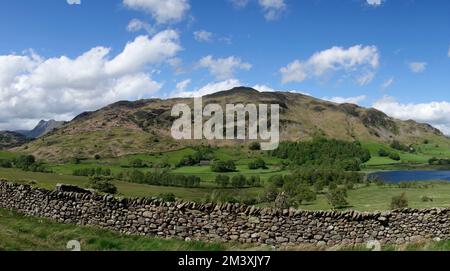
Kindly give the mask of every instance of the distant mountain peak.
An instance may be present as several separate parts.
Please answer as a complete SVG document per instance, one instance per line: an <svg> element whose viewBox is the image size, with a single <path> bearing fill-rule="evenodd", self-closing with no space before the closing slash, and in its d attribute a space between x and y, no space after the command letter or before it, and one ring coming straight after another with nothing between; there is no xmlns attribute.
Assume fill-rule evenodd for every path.
<svg viewBox="0 0 450 271"><path fill-rule="evenodd" d="M64 125L67 122L61 121L57 121L53 119L47 121L46 120L42 120L37 124L35 128L29 131L16 131L19 133L27 137L28 138L38 138L43 136Z"/></svg>

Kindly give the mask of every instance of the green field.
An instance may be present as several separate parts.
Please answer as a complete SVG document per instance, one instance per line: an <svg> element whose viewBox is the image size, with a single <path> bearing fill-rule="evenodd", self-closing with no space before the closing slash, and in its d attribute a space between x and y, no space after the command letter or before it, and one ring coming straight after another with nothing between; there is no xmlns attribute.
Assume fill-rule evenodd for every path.
<svg viewBox="0 0 450 271"><path fill-rule="evenodd" d="M398 188L398 186L392 185L379 186L372 184L369 186L361 186L348 191L348 195L349 209L363 211L386 210L390 209L391 198L405 192L408 199L410 207L415 208L442 207L450 207L450 183L442 182L426 182L426 187L416 188ZM115 181L119 194L128 197L148 197L157 196L163 193L174 193L178 198L186 200L199 202L204 200L214 191L219 189L214 187L188 188L154 186ZM79 177L57 174L24 172L16 169L6 169L0 168L0 178L4 178L12 181L29 183L34 181L34 185L40 187L48 189L54 189L57 183L61 183L72 184L86 187L88 179L84 177ZM243 199L253 197L257 197L263 192L263 188L243 188L241 189L223 189L221 190L237 198ZM300 206L301 209L312 210L328 210L332 208L327 201L325 195L319 193L316 201L306 204ZM423 196L431 197L433 201L428 203L421 200Z"/></svg>

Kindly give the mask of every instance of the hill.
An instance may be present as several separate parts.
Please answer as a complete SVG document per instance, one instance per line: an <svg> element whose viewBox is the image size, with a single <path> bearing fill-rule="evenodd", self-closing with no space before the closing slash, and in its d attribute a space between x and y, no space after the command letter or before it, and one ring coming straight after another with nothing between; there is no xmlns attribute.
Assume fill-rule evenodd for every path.
<svg viewBox="0 0 450 271"><path fill-rule="evenodd" d="M0 149L6 149L15 147L20 146L30 141L23 135L15 132L7 131L0 131Z"/></svg>
<svg viewBox="0 0 450 271"><path fill-rule="evenodd" d="M50 160L60 160L69 159L76 156L90 158L96 155L103 157L112 157L137 153L152 153L178 149L195 144L199 141L174 141L169 133L174 119L171 115L171 108L178 103L185 103L193 106L193 99L177 98L167 100L157 99L140 100L135 102L123 101L115 103L93 112L84 112L65 125L24 146L17 148L17 150L32 153L38 157ZM233 103L279 104L281 112L280 121L280 132L281 140L302 140L309 139L318 134L331 138L351 141L356 140L371 141L383 143L389 143L396 140L405 144L410 144L422 142L426 139L431 139L448 143L449 139L438 130L427 124L422 124L411 121L401 121L390 117L378 110L363 108L353 104L338 104L318 99L298 93L282 92L260 92L250 88L242 87L216 93L203 97L203 104L217 103L223 105ZM224 145L237 144L233 141L207 142L216 145Z"/></svg>

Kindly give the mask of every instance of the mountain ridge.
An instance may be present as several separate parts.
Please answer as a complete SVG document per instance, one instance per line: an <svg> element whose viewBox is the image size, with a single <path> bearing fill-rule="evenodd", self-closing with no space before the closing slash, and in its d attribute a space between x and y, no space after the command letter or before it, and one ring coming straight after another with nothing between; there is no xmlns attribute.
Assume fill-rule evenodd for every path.
<svg viewBox="0 0 450 271"><path fill-rule="evenodd" d="M193 99L187 98L172 98L170 99L152 99L133 101L121 101L114 103L95 111L82 113L63 126L24 146L16 149L34 154L39 157L51 160L68 159L75 156L86 157L92 157L97 154L106 157L111 157L137 153L152 153L178 149L186 146L204 143L221 146L235 145L237 141L197 141L191 140L177 141L171 138L170 129L174 119L171 115L172 106L178 103L184 103L193 106ZM288 140L292 141L309 139L319 134L327 137L350 141L359 140L367 140L388 143L395 140L408 144L421 142L425 139L434 138L441 140L449 140L439 130L428 124L422 124L412 121L403 121L392 118L382 112L372 108L364 108L354 104L339 104L322 100L299 93L285 92L259 92L255 89L244 87L218 92L203 97L203 105L217 103L223 106L228 103L280 104L280 132L281 140Z"/></svg>

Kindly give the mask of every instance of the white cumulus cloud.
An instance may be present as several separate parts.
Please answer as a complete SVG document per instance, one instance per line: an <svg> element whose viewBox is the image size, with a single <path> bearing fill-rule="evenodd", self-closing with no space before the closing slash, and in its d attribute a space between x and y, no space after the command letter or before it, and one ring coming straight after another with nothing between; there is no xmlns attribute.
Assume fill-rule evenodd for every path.
<svg viewBox="0 0 450 271"><path fill-rule="evenodd" d="M18 55L0 55L0 107L3 111L0 115L0 129L16 129L31 128L40 119L58 119L67 120L86 110L93 110L119 100L139 99L150 95L161 88L163 84L153 80L147 70L151 66L165 62L176 55L181 49L176 31L168 30L156 34L153 38L146 36L139 36L133 41L128 43L120 54L111 57L111 49L104 47L95 47L75 58L70 58L65 56L46 58L40 56L32 51Z"/></svg>
<svg viewBox="0 0 450 271"><path fill-rule="evenodd" d="M350 97L330 97L332 98L327 97L321 98L324 100L330 101L332 102L341 104L344 103L358 104L363 101L367 98L365 95L360 95L362 96Z"/></svg>
<svg viewBox="0 0 450 271"><path fill-rule="evenodd" d="M67 0L67 3L70 5L80 5L81 4L81 0Z"/></svg>
<svg viewBox="0 0 450 271"><path fill-rule="evenodd" d="M251 64L244 62L239 58L234 56L231 56L227 58L220 58L216 59L210 55L202 58L198 63L198 67L203 68L207 68L214 77L218 80L223 80L233 78L235 71L239 69L242 70L250 70L253 66Z"/></svg>
<svg viewBox="0 0 450 271"><path fill-rule="evenodd" d="M286 5L284 1L285 0L258 0L261 7L263 11L265 19L270 21L278 19L286 9Z"/></svg>
<svg viewBox="0 0 450 271"><path fill-rule="evenodd" d="M395 82L395 78L393 77L390 78L383 82L384 83L380 86L384 89L387 89L388 88Z"/></svg>
<svg viewBox="0 0 450 271"><path fill-rule="evenodd" d="M237 79L229 79L222 81L209 83L204 86L194 90L190 91L186 89L187 82L180 82L177 86L177 90L173 92L170 96L173 97L200 97L217 92L232 89L232 88L242 86L241 82Z"/></svg>
<svg viewBox="0 0 450 271"><path fill-rule="evenodd" d="M190 5L188 0L123 0L124 5L130 9L139 10L143 11L151 15L157 23L161 24L175 22L182 20L190 9Z"/></svg>
<svg viewBox="0 0 450 271"><path fill-rule="evenodd" d="M384 112L392 117L404 120L408 120L411 119L423 123L428 123L439 129L445 134L450 135L450 103L446 101L425 103L416 103L418 104L410 103L406 104L397 102L395 98L386 96L374 103L373 107Z"/></svg>
<svg viewBox="0 0 450 271"><path fill-rule="evenodd" d="M197 41L202 42L212 42L213 38L213 33L204 30L194 31L194 37Z"/></svg>
<svg viewBox="0 0 450 271"><path fill-rule="evenodd" d="M427 63L425 62L411 62L408 64L410 69L413 73L421 73L425 71L427 66Z"/></svg>
<svg viewBox="0 0 450 271"><path fill-rule="evenodd" d="M371 6L377 7L381 5L383 5L381 4L385 1L383 0L366 0L367 4Z"/></svg>
<svg viewBox="0 0 450 271"><path fill-rule="evenodd" d="M146 31L149 34L153 34L157 31L156 30L153 26L148 23L138 19L132 19L127 26L127 30L130 32L138 32L142 30Z"/></svg>
<svg viewBox="0 0 450 271"><path fill-rule="evenodd" d="M333 47L329 49L315 53L308 59L304 61L299 60L295 60L287 65L287 66L280 69L283 83L296 82L302 82L307 79L312 78L320 78L335 72L341 71L350 74L356 74L356 82L360 85L364 85L371 82L379 65L379 53L376 46L367 46L357 45L347 49L342 47Z"/></svg>

